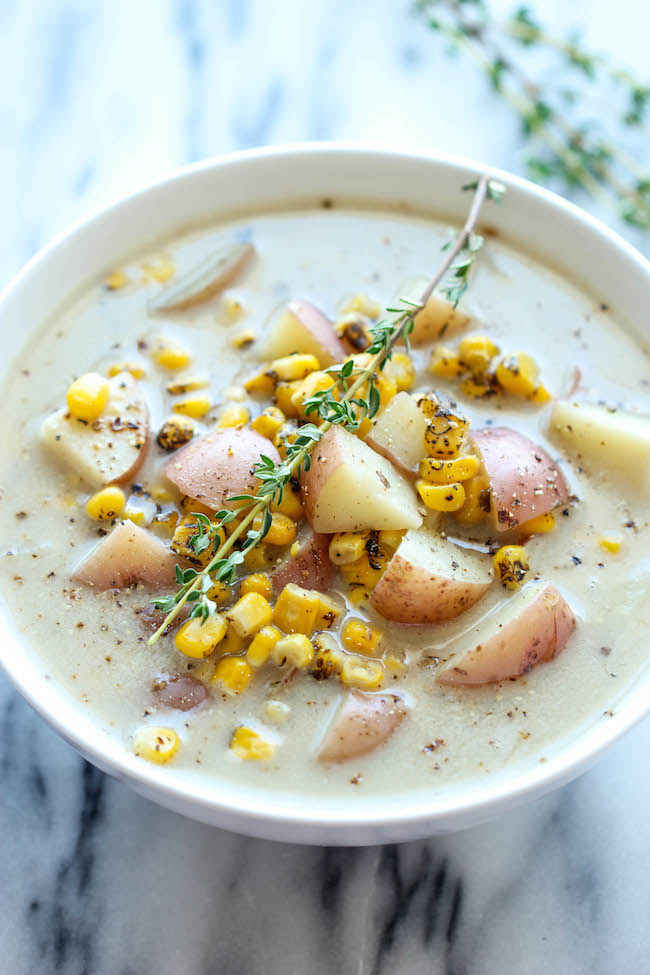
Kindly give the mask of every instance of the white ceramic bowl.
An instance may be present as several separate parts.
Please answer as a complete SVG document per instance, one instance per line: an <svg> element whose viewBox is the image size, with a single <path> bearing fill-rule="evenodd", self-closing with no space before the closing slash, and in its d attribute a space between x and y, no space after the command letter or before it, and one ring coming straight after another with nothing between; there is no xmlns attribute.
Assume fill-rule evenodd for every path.
<svg viewBox="0 0 650 975"><path fill-rule="evenodd" d="M458 223L464 218L468 198L458 188L486 168L466 160L333 144L303 145L244 152L196 165L117 202L61 235L32 260L0 296L0 330L3 352L0 378L51 311L88 280L128 252L187 225L234 212L294 200L315 200L328 195L393 204L400 201ZM271 794L204 777L198 781L138 760L118 741L101 732L86 711L55 683L45 679L42 663L5 618L1 621L0 664L19 691L58 732L93 763L156 802L201 821L256 836L309 843L366 844L410 839L475 825L516 804L564 784L586 768L607 747L650 711L650 672L631 686L609 721L596 721L543 764L494 780L470 781L446 795L424 798L406 794L380 798L324 799ZM548 263L565 268L597 298L613 307L619 319L647 330L650 319L650 265L626 242L582 211L549 192L503 172L494 173L509 188L502 206L490 208L489 220L500 232Z"/></svg>

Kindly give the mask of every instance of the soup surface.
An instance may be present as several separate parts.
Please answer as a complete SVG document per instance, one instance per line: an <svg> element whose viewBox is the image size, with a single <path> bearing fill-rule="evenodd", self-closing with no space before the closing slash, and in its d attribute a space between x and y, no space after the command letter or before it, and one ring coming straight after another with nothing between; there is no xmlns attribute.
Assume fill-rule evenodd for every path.
<svg viewBox="0 0 650 975"><path fill-rule="evenodd" d="M296 406L297 383L328 365L308 358L315 348L286 348L287 302L309 301L332 321L331 334L348 355L363 348L368 328L413 279L429 277L438 265L448 228L416 215L333 206L269 213L187 233L120 265L55 314L16 363L0 407L5 446L0 459L0 591L21 634L38 650L45 671L87 707L103 730L154 762L169 757L164 774L226 779L269 790L336 795L440 791L470 778L498 776L507 767L529 768L591 722L607 720L618 698L645 666L650 633L647 482L650 404L648 354L607 309L555 272L493 237L487 238L456 316L434 309L431 339L399 353L400 369L387 370L376 425L399 395L407 412L395 413L393 439L374 427L369 434L388 456L412 450L400 470L383 459L382 513L362 476L365 461L342 432L343 467L332 500L314 479L299 495L290 484L267 541L249 553L219 604L202 635L178 620L153 646L147 642L164 616L149 601L177 589L166 560L173 540L183 570L201 561L187 541L196 538L206 482L187 500L182 439L193 433L190 445L215 428L236 438L218 465L208 464L206 477L227 479L230 459L248 462L237 437L253 423L257 438L293 435L309 417ZM104 413L121 448L105 437L95 452L69 438L70 422L92 430L95 419L80 420L65 399L73 381L88 372L113 379ZM254 245L227 283L188 308L159 308L179 282L181 302L189 272L217 249L237 241ZM101 579L78 566L122 525L161 542L144 570L111 562ZM309 519L324 539L326 590L291 571L288 615L267 616L281 591L272 576L313 540ZM435 432L441 405L455 432L466 416L470 430L445 452ZM545 468L526 485L528 518L518 518L520 472L529 462ZM298 372L265 376L289 351L309 354ZM495 462L480 431L511 430L527 439L501 441ZM254 422L275 400L288 419L279 429ZM202 660L195 645L221 619L224 633ZM256 657L248 650L261 625L280 629ZM343 701L361 703L362 712L336 731ZM117 469L133 449L140 452L134 474ZM129 416L109 412L121 389ZM596 404L591 413L571 420L574 404ZM96 495L117 477L123 494ZM513 574L507 589L497 578L499 566ZM506 501L499 505L497 486L505 471ZM280 643L301 627L303 639ZM472 462L444 469L459 456ZM433 461L426 474L417 457Z"/></svg>

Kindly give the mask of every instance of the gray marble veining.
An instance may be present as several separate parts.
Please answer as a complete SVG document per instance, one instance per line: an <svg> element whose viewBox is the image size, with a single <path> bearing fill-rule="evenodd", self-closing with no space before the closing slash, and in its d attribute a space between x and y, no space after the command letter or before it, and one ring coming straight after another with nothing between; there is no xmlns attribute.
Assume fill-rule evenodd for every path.
<svg viewBox="0 0 650 975"><path fill-rule="evenodd" d="M204 827L157 808L83 762L0 678L0 973L10 975L389 975L548 975L640 975L650 972L650 829L648 825L650 724L641 725L584 777L561 791L476 830L405 845L354 850L316 849L251 840ZM275 0L4 0L0 5L0 105L3 220L0 277L3 282L55 232L108 199L188 161L235 148L297 139L362 138L460 152L519 170L519 135L509 116L469 71L448 60L409 15L407 2L359 0ZM570 18L588 25L595 43L646 69L649 16L634 0L620 0L616 20L606 0L576 0ZM568 23L561 0L543 0L546 17Z"/></svg>

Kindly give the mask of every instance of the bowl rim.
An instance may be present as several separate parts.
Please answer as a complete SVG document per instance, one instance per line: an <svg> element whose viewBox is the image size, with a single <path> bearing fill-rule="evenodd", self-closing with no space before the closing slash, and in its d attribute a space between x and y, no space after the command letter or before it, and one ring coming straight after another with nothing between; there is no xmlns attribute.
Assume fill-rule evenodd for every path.
<svg viewBox="0 0 650 975"><path fill-rule="evenodd" d="M521 772L514 781L501 773L460 799L433 791L424 801L421 792L403 793L399 807L391 801L394 796L378 795L357 804L344 799L341 810L328 809L326 816L318 811L318 800L306 807L303 795L287 795L287 801L274 802L278 794L259 789L259 796L237 795L238 786L231 783L226 801L215 787L215 779L198 782L165 778L165 769L143 763L107 735L97 735L89 741L62 709L55 711L21 671L20 660L8 659L0 640L0 667L23 697L66 740L99 767L166 806L206 822L268 838L289 838L310 842L384 842L405 835L432 833L441 828L457 829L492 817L503 807L512 806L563 784L583 771L650 711L650 695L635 693L632 686L622 693L625 705L606 722L594 723L541 764ZM98 207L56 235L18 271L0 293L0 313L29 282L30 278L62 247L121 207L126 211L138 199L162 191L173 192L175 186L198 175L249 162L281 157L309 159L315 155L343 158L353 155L389 157L396 164L416 160L460 172L486 173L555 210L563 211L583 230L619 252L650 283L650 264L636 248L592 215L549 190L503 170L459 155L354 142L301 142L251 149L220 155L187 165Z"/></svg>

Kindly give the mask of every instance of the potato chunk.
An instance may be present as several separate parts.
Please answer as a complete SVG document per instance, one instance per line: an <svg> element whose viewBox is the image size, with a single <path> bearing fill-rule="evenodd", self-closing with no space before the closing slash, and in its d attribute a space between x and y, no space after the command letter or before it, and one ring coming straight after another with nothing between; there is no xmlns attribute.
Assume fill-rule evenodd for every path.
<svg viewBox="0 0 650 975"><path fill-rule="evenodd" d="M72 573L71 579L101 590L125 588L137 582L141 582L156 589L174 586L176 557L172 551L158 538L130 522L121 522L98 543Z"/></svg>
<svg viewBox="0 0 650 975"><path fill-rule="evenodd" d="M326 731L318 755L319 761L343 761L366 754L386 742L406 716L408 709L407 705L398 695L388 694L366 694L353 688L348 694Z"/></svg>
<svg viewBox="0 0 650 975"><path fill-rule="evenodd" d="M379 412L365 441L369 445L392 463L402 472L408 475L416 475L420 461L424 453L424 440L427 429L427 419L418 405L417 398L405 392L400 392Z"/></svg>
<svg viewBox="0 0 650 975"><path fill-rule="evenodd" d="M281 312L273 317L260 345L260 354L273 360L297 352L313 354L318 360L322 368L344 360L347 354L345 347L336 334L332 324L327 317L314 306L305 301L291 301Z"/></svg>

